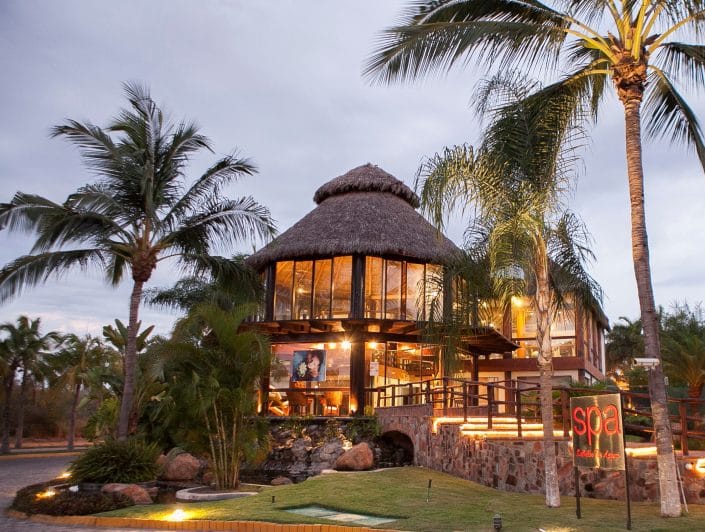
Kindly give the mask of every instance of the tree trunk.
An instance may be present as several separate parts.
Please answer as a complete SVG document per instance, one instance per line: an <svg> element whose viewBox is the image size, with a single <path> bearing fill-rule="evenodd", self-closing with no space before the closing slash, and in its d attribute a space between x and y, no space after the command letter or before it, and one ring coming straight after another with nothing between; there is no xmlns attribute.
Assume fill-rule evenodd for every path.
<svg viewBox="0 0 705 532"><path fill-rule="evenodd" d="M124 378L123 393L121 401L117 432L118 440L123 440L127 439L129 428L129 424L135 390L137 354L137 327L139 308L143 285L143 281L135 281L130 300L127 344L125 348L124 363Z"/></svg>
<svg viewBox="0 0 705 532"><path fill-rule="evenodd" d="M81 386L80 382L75 385L74 394L71 407L67 439L67 449L71 452L74 448L75 432L78 406L80 395Z"/></svg>
<svg viewBox="0 0 705 532"><path fill-rule="evenodd" d="M5 402L2 414L2 441L0 445L0 453L5 454L9 453L9 431L11 408L11 398L16 368L11 366L9 369L4 385L4 396Z"/></svg>
<svg viewBox="0 0 705 532"><path fill-rule="evenodd" d="M660 362L649 372L649 391L656 439L661 508L661 515L665 517L676 517L681 515L681 506L671 428L668 413L667 397L661 358L658 317L655 306L650 269L648 242L646 229L644 191L640 125L640 100L630 99L624 102L626 135L626 153L631 211L632 237L632 251L644 336L646 357L655 358Z"/></svg>
<svg viewBox="0 0 705 532"><path fill-rule="evenodd" d="M15 449L21 449L23 440L24 420L24 406L29 379L26 370L24 370L21 384L17 415L17 424L15 440Z"/></svg>
<svg viewBox="0 0 705 532"><path fill-rule="evenodd" d="M552 354L550 334L550 292L548 276L548 264L544 242L536 252L536 282L537 342L539 346L538 362L540 378L540 397L543 432L545 483L545 501L547 507L560 507L560 496L556 456L556 449L554 435L552 384L553 369L552 364Z"/></svg>

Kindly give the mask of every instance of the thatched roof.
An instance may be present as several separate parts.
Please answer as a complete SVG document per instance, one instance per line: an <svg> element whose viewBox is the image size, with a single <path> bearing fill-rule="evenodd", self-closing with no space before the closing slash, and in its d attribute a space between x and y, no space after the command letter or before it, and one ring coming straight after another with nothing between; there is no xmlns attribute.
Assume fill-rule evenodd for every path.
<svg viewBox="0 0 705 532"><path fill-rule="evenodd" d="M283 260L356 254L399 257L426 262L447 263L459 252L458 248L448 239L441 234L414 209L419 206L419 198L409 187L377 166L367 164L351 170L320 187L313 198L319 204L315 209L265 247L248 258L248 263L258 270L270 263Z"/></svg>

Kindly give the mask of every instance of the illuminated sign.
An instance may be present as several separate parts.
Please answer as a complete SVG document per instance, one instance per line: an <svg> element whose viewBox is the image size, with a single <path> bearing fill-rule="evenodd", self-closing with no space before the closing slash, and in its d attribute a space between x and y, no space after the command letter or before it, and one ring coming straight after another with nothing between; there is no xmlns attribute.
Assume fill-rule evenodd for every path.
<svg viewBox="0 0 705 532"><path fill-rule="evenodd" d="M610 470L625 470L623 429L620 394L609 394L595 396L575 397L570 399L570 406L573 441L573 463L578 466Z"/></svg>

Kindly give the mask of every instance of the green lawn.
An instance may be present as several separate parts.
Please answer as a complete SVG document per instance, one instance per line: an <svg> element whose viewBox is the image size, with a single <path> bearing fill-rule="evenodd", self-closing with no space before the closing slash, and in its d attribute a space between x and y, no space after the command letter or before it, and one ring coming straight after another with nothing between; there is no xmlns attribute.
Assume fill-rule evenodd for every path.
<svg viewBox="0 0 705 532"><path fill-rule="evenodd" d="M416 467L405 467L376 472L331 474L315 477L295 485L266 488L257 496L236 500L178 505L195 519L238 520L254 520L284 523L316 523L331 524L331 521L309 518L282 511L294 507L316 505L338 510L371 515L398 517L397 521L381 527L416 531L492 530L492 516L501 514L505 530L573 530L598 531L626 529L626 506L624 502L582 499L583 519L575 518L575 500L571 497L562 497L562 507L558 509L545 508L543 496L513 494L491 489L448 475ZM660 518L658 504L632 503L633 530L647 531L674 530L702 530L705 525L705 507L692 505L688 516L676 519ZM162 519L173 510L174 506L155 505L133 507L101 515ZM432 482L430 502L426 502L427 489L429 478Z"/></svg>

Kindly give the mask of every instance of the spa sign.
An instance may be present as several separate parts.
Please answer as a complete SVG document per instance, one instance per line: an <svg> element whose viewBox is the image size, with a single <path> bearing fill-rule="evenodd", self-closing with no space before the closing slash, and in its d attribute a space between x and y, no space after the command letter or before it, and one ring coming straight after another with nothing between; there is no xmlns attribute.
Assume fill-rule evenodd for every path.
<svg viewBox="0 0 705 532"><path fill-rule="evenodd" d="M574 397L570 399L571 422L573 437L573 459L575 466L595 468L609 470L625 470L623 428L620 394L607 394L594 396Z"/></svg>

